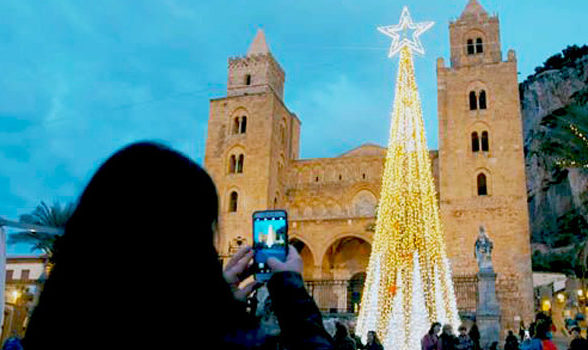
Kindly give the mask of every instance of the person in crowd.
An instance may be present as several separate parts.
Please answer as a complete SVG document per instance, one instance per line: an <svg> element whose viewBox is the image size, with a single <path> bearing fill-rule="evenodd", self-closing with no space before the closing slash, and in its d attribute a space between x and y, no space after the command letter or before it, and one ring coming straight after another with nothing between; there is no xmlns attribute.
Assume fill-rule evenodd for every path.
<svg viewBox="0 0 588 350"><path fill-rule="evenodd" d="M468 334L474 343L474 350L479 350L481 349L480 344L480 335L478 327L475 321L472 325Z"/></svg>
<svg viewBox="0 0 588 350"><path fill-rule="evenodd" d="M439 339L440 345L440 349L445 350L454 350L456 349L457 341L457 337L453 334L453 330L452 325L448 324L445 324L442 329L442 333Z"/></svg>
<svg viewBox="0 0 588 350"><path fill-rule="evenodd" d="M179 349L195 342L195 329L216 349L276 349L276 339L262 329L254 317L246 312L246 298L259 284L255 282L243 285L244 279L250 276L253 253L250 247L243 248L229 261L224 271L214 245L219 206L215 185L209 175L199 166L185 156L160 144L144 142L131 145L115 153L96 172L80 197L75 211L67 223L63 234L55 244L55 263L31 319L23 343L25 350L53 349ZM332 339L323 327L321 315L316 305L305 289L301 275L302 261L295 248L290 245L286 261L267 260L274 273L267 285L281 329L279 343L291 350L314 349L333 349ZM194 286L180 282L188 279L198 281ZM115 334L124 335L113 340ZM245 221L242 229L248 229Z"/></svg>
<svg viewBox="0 0 588 350"><path fill-rule="evenodd" d="M524 340L526 330L527 330L526 328L523 320L520 321L519 330L519 338L521 342Z"/></svg>
<svg viewBox="0 0 588 350"><path fill-rule="evenodd" d="M467 328L463 325L461 325L458 329L459 334L456 346L455 347L456 350L473 350L474 346L474 342L471 339L467 333Z"/></svg>
<svg viewBox="0 0 588 350"><path fill-rule="evenodd" d="M520 348L522 350L542 350L542 348L541 341L537 339L536 338L537 342L535 342L535 339L532 339L529 331L525 331L524 335L523 336L523 340L521 341Z"/></svg>
<svg viewBox="0 0 588 350"><path fill-rule="evenodd" d="M489 348L489 350L498 350L498 343L499 342L496 341L492 342L492 343Z"/></svg>
<svg viewBox="0 0 588 350"><path fill-rule="evenodd" d="M380 341L377 336L376 332L374 331L368 331L367 338L367 342L364 348L364 349L369 350L384 350L384 349Z"/></svg>
<svg viewBox="0 0 588 350"><path fill-rule="evenodd" d="M541 341L542 350L558 350L556 346L550 338L551 328L551 324L550 319L543 320L537 321L536 328L536 338Z"/></svg>
<svg viewBox="0 0 588 350"><path fill-rule="evenodd" d="M421 350L439 350L440 348L439 339L438 335L441 329L441 324L437 322L433 322L427 334L422 338L421 343Z"/></svg>
<svg viewBox="0 0 588 350"><path fill-rule="evenodd" d="M364 346L362 342L360 337L355 333L356 327L355 321L351 320L348 323L348 327L351 338L355 341L357 349L360 350L364 348Z"/></svg>
<svg viewBox="0 0 588 350"><path fill-rule="evenodd" d="M519 350L519 342L517 338L512 330L509 330L507 336L505 340L504 350Z"/></svg>
<svg viewBox="0 0 588 350"><path fill-rule="evenodd" d="M3 345L2 350L23 350L23 347L21 343L21 340L16 333L16 331L14 331L12 336L5 340L4 344Z"/></svg>
<svg viewBox="0 0 588 350"><path fill-rule="evenodd" d="M355 340L350 337L347 326L341 322L337 322L335 325L336 330L334 338L334 348L337 350L356 350L356 345Z"/></svg>
<svg viewBox="0 0 588 350"><path fill-rule="evenodd" d="M588 349L588 340L582 337L581 335L581 331L580 327L576 326L571 329L571 333L572 339L569 346L569 350L584 350Z"/></svg>

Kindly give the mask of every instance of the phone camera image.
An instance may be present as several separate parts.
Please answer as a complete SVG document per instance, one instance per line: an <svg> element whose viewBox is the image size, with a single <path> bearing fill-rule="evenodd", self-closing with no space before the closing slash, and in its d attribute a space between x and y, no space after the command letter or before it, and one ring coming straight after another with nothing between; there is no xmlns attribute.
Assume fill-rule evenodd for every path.
<svg viewBox="0 0 588 350"><path fill-rule="evenodd" d="M268 258L273 257L278 259L284 261L286 257L287 245L287 221L285 216L273 215L275 216L264 216L254 217L254 223L253 227L254 231L254 246L256 270L256 278L263 279L269 278L271 271L267 265Z"/></svg>

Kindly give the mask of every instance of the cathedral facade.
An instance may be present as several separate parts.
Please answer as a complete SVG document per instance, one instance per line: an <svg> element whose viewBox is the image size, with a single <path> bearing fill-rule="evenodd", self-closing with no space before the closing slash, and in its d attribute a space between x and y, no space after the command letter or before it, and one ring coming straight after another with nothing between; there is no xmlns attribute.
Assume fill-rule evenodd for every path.
<svg viewBox="0 0 588 350"><path fill-rule="evenodd" d="M253 211L271 208L287 209L289 219L289 238L300 252L304 262L304 277L321 310L335 312L353 312L357 310L370 252L386 148L367 143L334 158L299 159L301 120L286 107L283 97L285 73L268 48L263 32L259 30L245 57L229 58L227 96L211 100L205 158L205 166L217 185L220 201L219 232L216 243L220 255L226 258L244 244L252 244L251 225ZM529 230L523 147L521 113L518 90L516 54L510 50L505 61L501 51L498 17L488 14L476 0L470 0L460 18L450 24L451 59L447 66L443 58L437 60L439 133L439 151L430 151L448 253L452 266L460 311L471 314L475 309L477 264L473 253L479 227L483 226L494 243L493 257L497 278L497 292L502 308L502 327L518 327L518 321L529 323L534 313Z"/></svg>

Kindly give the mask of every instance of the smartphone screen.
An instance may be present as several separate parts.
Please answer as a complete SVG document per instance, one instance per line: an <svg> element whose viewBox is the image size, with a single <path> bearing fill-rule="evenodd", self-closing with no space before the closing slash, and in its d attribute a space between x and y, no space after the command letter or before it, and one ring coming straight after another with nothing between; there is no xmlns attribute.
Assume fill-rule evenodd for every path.
<svg viewBox="0 0 588 350"><path fill-rule="evenodd" d="M258 211L253 214L253 237L254 261L256 268L255 278L259 281L267 281L271 276L271 271L267 265L267 258L274 257L285 262L288 249L288 237L287 232L288 228L286 211L282 210L268 210L266 211Z"/></svg>

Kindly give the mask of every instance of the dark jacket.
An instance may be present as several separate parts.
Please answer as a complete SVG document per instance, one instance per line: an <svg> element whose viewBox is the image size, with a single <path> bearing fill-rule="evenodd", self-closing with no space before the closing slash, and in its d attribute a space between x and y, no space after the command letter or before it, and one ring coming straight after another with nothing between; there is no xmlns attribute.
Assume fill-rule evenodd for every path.
<svg viewBox="0 0 588 350"><path fill-rule="evenodd" d="M440 350L456 350L457 340L457 338L453 335L444 333L440 336L439 340L440 346Z"/></svg>
<svg viewBox="0 0 588 350"><path fill-rule="evenodd" d="M457 341L457 343L455 347L456 350L473 350L474 348L474 343L470 337L467 334L462 336L463 335L458 336Z"/></svg>
<svg viewBox="0 0 588 350"><path fill-rule="evenodd" d="M292 272L280 272L274 274L268 283L268 288L272 301L272 306L278 320L281 331L279 340L271 336L256 324L245 325L239 329L227 332L222 343L219 349L275 349L277 341L289 350L334 350L332 339L323 326L322 317L314 301L306 291L300 274Z"/></svg>
<svg viewBox="0 0 588 350"><path fill-rule="evenodd" d="M383 346L374 342L370 345L365 345L364 349L369 350L383 350Z"/></svg>
<svg viewBox="0 0 588 350"><path fill-rule="evenodd" d="M580 338L576 338L571 341L570 344L569 350L584 350L588 349L588 340L585 339L581 337Z"/></svg>
<svg viewBox="0 0 588 350"><path fill-rule="evenodd" d="M347 337L334 338L334 349L337 350L357 350L357 346L355 342L351 337L347 336Z"/></svg>
<svg viewBox="0 0 588 350"><path fill-rule="evenodd" d="M506 338L504 348L506 350L519 350L519 343L517 337L513 335L508 335Z"/></svg>

